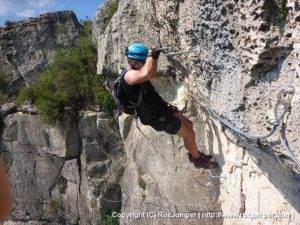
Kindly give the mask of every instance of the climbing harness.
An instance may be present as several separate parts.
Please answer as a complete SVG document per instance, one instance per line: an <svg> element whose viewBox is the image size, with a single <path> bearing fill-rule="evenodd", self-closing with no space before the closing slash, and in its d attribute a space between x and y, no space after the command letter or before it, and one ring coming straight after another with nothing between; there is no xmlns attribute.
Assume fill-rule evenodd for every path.
<svg viewBox="0 0 300 225"><path fill-rule="evenodd" d="M190 99L195 105L198 110L205 111L209 115L218 120L221 124L229 129L234 133L238 135L247 141L251 141L265 139L273 135L277 129L279 134L281 144L287 151L291 159L300 167L300 163L294 155L293 152L289 146L285 136L285 131L286 123L282 122L285 116L286 122L291 112L291 103L293 96L295 92L295 88L292 86L287 86L280 91L277 96L277 100L275 104L274 111L274 115L275 121L273 122L273 126L271 130L267 134L259 135L255 135L244 132L243 130L236 127L228 120L219 115L213 110L209 107L207 102L204 97L203 99L202 97L203 103L199 102L190 94ZM278 109L280 105L283 105L283 110L281 114L278 114ZM193 93L190 90L189 93Z"/></svg>
<svg viewBox="0 0 300 225"><path fill-rule="evenodd" d="M131 101L128 98L127 101L129 102L124 102L120 99L124 99L124 96L121 96L125 93L124 92L122 88L122 80L127 70L123 70L121 74L116 80L114 83L112 94L113 97L118 108L117 117L119 116L120 112L121 111L122 111L127 114L134 115L136 116L136 110L142 101L142 92L144 88L141 84L141 89L138 96L138 100L136 103Z"/></svg>

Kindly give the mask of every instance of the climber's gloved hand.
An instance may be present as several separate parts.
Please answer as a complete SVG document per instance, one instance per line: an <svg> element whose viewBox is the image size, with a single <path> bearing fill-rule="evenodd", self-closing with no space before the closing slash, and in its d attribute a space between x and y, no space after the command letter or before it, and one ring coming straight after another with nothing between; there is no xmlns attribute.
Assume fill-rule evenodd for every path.
<svg viewBox="0 0 300 225"><path fill-rule="evenodd" d="M159 50L154 47L150 48L148 56L151 57L156 60L159 58L161 51L162 50Z"/></svg>

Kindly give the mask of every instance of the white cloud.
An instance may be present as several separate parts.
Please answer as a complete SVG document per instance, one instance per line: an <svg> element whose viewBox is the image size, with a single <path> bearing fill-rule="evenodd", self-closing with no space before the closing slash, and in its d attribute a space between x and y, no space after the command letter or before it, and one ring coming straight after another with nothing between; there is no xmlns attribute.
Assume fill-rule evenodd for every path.
<svg viewBox="0 0 300 225"><path fill-rule="evenodd" d="M55 1L53 0L39 0L37 1L29 0L29 5L32 7L37 9L42 8L50 8L55 6Z"/></svg>
<svg viewBox="0 0 300 225"><path fill-rule="evenodd" d="M6 16L10 15L10 18L14 16L20 19L36 16L44 12L54 11L56 6L57 0L0 0L0 16Z"/></svg>
<svg viewBox="0 0 300 225"><path fill-rule="evenodd" d="M12 7L11 3L6 0L0 0L0 16L5 16L9 14L12 8Z"/></svg>
<svg viewBox="0 0 300 225"><path fill-rule="evenodd" d="M26 10L20 11L15 13L16 16L20 18L25 18L32 17L36 15L36 11L35 10L27 9Z"/></svg>

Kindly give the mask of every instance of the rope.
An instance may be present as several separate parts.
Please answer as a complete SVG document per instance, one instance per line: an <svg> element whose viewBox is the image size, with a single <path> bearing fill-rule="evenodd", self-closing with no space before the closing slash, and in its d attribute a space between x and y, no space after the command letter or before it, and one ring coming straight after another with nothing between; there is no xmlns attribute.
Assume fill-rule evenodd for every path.
<svg viewBox="0 0 300 225"><path fill-rule="evenodd" d="M290 157L297 165L300 169L300 163L294 155L293 152L288 144L287 140L285 136L285 129L286 125L283 123L281 123L285 116L286 118L286 122L291 112L291 102L295 92L295 87L291 86L287 86L289 87L284 88L279 92L277 96L277 100L273 110L274 114L275 121L273 122L273 126L271 130L267 134L259 135L255 135L247 133L241 129L236 127L228 120L219 115L213 110L209 107L207 103L201 103L196 101L194 97L190 95L190 99L195 105L197 109L203 111L203 110L207 112L207 114L220 121L222 125L223 125L247 141L251 141L255 140L266 139L274 134L277 129L279 134L281 144L287 151ZM283 112L278 116L278 111L279 105L283 105ZM188 88L189 93L193 93L189 90Z"/></svg>

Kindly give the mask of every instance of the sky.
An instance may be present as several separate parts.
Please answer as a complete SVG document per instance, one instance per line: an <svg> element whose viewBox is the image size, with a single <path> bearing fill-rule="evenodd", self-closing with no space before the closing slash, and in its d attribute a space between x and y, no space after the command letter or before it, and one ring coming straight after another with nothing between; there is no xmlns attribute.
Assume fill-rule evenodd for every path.
<svg viewBox="0 0 300 225"><path fill-rule="evenodd" d="M31 17L35 17L43 13L64 10L73 10L79 19L84 19L87 17L93 19L95 15L97 8L106 0L44 0L0 0L0 26L3 26L7 20L14 21L24 20L26 18Z"/></svg>

